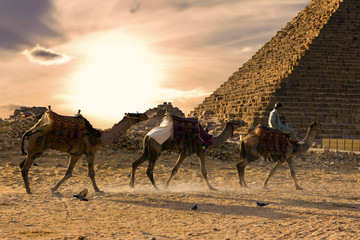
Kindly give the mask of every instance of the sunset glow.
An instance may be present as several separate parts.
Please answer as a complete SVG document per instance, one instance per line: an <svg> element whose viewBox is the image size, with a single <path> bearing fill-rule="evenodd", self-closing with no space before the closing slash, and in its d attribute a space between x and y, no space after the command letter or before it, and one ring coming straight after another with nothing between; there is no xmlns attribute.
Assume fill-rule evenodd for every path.
<svg viewBox="0 0 360 240"><path fill-rule="evenodd" d="M152 100L155 100L155 92L158 87L158 82L163 79L162 66L157 61L158 57L142 42L137 39L133 39L116 31L117 32L104 33L92 35L82 40L84 42L77 45L81 46L80 51L84 59L78 70L73 74L69 80L70 93L68 100L69 105L76 106L85 112L90 115L99 115L107 119L114 121L119 120L125 112L144 111L153 105Z"/></svg>

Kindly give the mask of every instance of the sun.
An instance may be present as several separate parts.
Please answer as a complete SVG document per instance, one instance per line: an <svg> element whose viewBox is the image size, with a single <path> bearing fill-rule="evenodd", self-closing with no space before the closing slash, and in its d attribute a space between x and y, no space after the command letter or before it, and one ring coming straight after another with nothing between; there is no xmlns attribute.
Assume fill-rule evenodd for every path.
<svg viewBox="0 0 360 240"><path fill-rule="evenodd" d="M109 122L119 121L123 116L125 112L130 112L143 111L150 107L155 96L158 85L163 79L162 65L158 62L158 57L144 41L125 35L119 31L113 31L106 33L98 33L84 38L79 44L81 57L76 60L81 61L78 69L69 77L70 92L68 101L76 108L81 109L83 113L101 118Z"/></svg>

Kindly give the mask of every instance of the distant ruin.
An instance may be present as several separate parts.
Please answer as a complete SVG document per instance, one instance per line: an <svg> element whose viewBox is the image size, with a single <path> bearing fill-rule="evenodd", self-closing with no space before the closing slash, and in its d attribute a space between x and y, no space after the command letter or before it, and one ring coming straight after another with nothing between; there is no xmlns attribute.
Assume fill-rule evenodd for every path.
<svg viewBox="0 0 360 240"><path fill-rule="evenodd" d="M149 118L153 118L162 119L167 110L170 114L180 117L185 117L185 115L178 107L174 107L171 102L164 102L163 104L159 104L158 106L147 110L145 113Z"/></svg>
<svg viewBox="0 0 360 240"><path fill-rule="evenodd" d="M35 107L37 106L30 107L26 107L24 106L14 110L14 114L10 116L10 118L23 117L35 116L40 116L48 109L45 107Z"/></svg>
<svg viewBox="0 0 360 240"><path fill-rule="evenodd" d="M309 122L316 121L322 123L324 131L320 137L335 138L360 138L360 0L314 0L306 7L268 42L249 60L224 83L189 114L202 118L211 116L220 119L232 117L244 120L249 123L248 128L242 128L242 134L246 134L258 124L267 125L268 115L276 102L282 102L284 106L283 116L286 116L286 120L300 135L305 133Z"/></svg>

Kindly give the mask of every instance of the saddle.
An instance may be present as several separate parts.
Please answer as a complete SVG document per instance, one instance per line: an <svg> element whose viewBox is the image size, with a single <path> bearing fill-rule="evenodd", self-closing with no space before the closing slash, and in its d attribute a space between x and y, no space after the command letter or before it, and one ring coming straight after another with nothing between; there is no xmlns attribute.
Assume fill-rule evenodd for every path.
<svg viewBox="0 0 360 240"><path fill-rule="evenodd" d="M202 151L204 152L206 148L212 145L212 136L207 133L200 124L197 119L189 118L183 118L172 115L173 123L173 140L178 144L181 149L186 150L189 154L194 152L195 149L193 149L194 145L198 145L200 140L202 143Z"/></svg>
<svg viewBox="0 0 360 240"><path fill-rule="evenodd" d="M68 142L74 142L74 143L82 141L85 134L87 133L94 136L99 138L101 134L98 130L94 129L88 120L81 116L81 115L73 117L69 116L64 116L57 114L49 109L48 113L49 117L52 121L52 132L56 138L64 140Z"/></svg>
<svg viewBox="0 0 360 240"><path fill-rule="evenodd" d="M258 150L260 154L273 160L283 159L284 160L286 156L286 151L289 144L293 147L293 146L289 139L289 136L277 130L266 127L267 126L258 125L255 130L255 131L259 137L259 139Z"/></svg>

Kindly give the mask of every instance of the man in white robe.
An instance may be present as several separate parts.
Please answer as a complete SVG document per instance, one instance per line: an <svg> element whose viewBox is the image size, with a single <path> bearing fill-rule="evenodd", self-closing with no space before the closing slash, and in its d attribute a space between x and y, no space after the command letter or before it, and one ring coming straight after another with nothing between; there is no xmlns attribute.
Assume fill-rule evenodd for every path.
<svg viewBox="0 0 360 240"><path fill-rule="evenodd" d="M282 105L281 103L277 103L276 102L275 107L270 113L269 117L268 124L270 128L278 130L288 135L291 141L297 142L300 144L301 144L305 143L297 138L293 128L286 124L281 122L279 113L282 109Z"/></svg>

